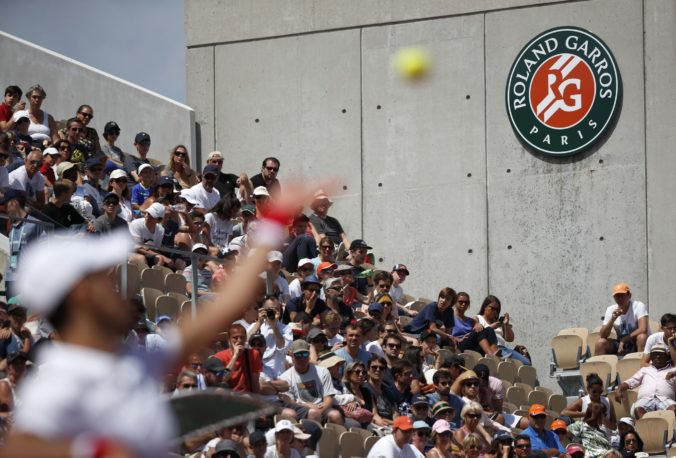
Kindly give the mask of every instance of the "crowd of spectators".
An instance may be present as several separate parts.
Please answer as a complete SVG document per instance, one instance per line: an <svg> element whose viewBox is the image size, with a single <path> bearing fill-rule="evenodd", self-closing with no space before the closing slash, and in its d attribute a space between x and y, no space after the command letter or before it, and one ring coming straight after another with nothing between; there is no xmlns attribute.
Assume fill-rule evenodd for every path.
<svg viewBox="0 0 676 458"><path fill-rule="evenodd" d="M481 364L470 369L460 353L471 350L487 356L530 364L528 352L516 347L512 319L495 295L486 296L479 307L471 308L470 294L446 286L424 307L412 308L404 289L413 273L401 262L388 269L376 269L367 241L349 236L336 216L330 216L331 196L319 189L309 209L300 209L290 222L284 244L268 254L268 267L261 275L257 301L215 341L164 378L163 392L174 394L210 388L257 395L278 407L278 422L266 417L183 442L178 452L191 456L224 457L296 457L316 455L323 424L363 429L380 438L369 452L368 457L513 457L569 455L574 458L603 456L614 447L628 457L642 449L631 418L616 419L599 377L587 378L587 396L572 403L552 425L546 424L546 407L535 403L523 417L504 411L505 386ZM20 384L38 349L59 339L48 322L30 314L13 293L22 250L35 241L66 230L89 237L115 230L127 230L136 245L128 260L142 267L163 266L187 278L186 295L196 294L198 304L211 300L251 249L259 218L285 190L279 179L281 160L265 157L257 174L231 173L221 151L210 152L203 167L190 162L190 152L183 144L172 148L167 165L153 158L151 135L133 131L135 151L123 151L115 144L123 130L115 120L106 123L101 137L90 125L95 110L84 103L59 130L53 116L40 108L47 92L37 84L27 89L25 102L18 86L8 86L0 111L0 188L11 252L5 276L7 303L0 310L0 367L7 375L0 382L0 408L5 429L11 427L12 410L20 403ZM619 385L616 396L621 397L626 390L641 387L634 414L637 419L650 410L676 409L671 374L676 316L664 315L661 332L649 334L645 305L632 299L628 285L620 284L612 291L616 303L608 308L597 353L645 351L644 369ZM159 316L154 323L147 319L147 306L139 296L130 298L129 327L120 344L151 353L166 345L165 334L187 317Z"/></svg>

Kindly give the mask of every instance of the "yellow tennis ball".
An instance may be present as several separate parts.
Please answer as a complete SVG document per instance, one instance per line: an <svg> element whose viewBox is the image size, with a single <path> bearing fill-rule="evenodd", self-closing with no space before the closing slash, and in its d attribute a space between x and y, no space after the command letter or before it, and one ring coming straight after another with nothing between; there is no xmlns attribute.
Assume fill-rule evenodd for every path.
<svg viewBox="0 0 676 458"><path fill-rule="evenodd" d="M397 71L401 77L412 80L421 78L425 76L429 70L430 64L430 59L428 54L424 49L416 47L408 47L400 50L396 53L394 63Z"/></svg>

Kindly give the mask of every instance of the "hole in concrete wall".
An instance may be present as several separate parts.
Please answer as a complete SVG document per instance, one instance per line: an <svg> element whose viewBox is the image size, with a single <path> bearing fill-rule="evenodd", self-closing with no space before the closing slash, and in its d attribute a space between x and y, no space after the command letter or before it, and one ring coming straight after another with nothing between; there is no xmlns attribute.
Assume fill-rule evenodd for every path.
<svg viewBox="0 0 676 458"><path fill-rule="evenodd" d="M472 254L473 253L473 249L468 249L468 254Z"/></svg>
<svg viewBox="0 0 676 458"><path fill-rule="evenodd" d="M602 235L599 239L600 241L604 241L604 237Z"/></svg>
<svg viewBox="0 0 676 458"><path fill-rule="evenodd" d="M381 109L381 105L377 105L376 109L377 107L377 110L379 110Z"/></svg>
<svg viewBox="0 0 676 458"><path fill-rule="evenodd" d="M599 159L598 163L601 164L605 163L604 162L604 160L603 159Z"/></svg>
<svg viewBox="0 0 676 458"><path fill-rule="evenodd" d="M345 184L343 187L343 190L347 190L348 188Z"/></svg>
<svg viewBox="0 0 676 458"><path fill-rule="evenodd" d="M512 248L512 245L508 245L507 248L509 250L513 249Z"/></svg>
<svg viewBox="0 0 676 458"><path fill-rule="evenodd" d="M347 110L343 108L342 111L342 113L346 113Z"/></svg>
<svg viewBox="0 0 676 458"><path fill-rule="evenodd" d="M507 169L506 172L507 173L511 173L511 169Z"/></svg>
<svg viewBox="0 0 676 458"><path fill-rule="evenodd" d="M467 101L468 100L472 97L468 94L466 96Z"/></svg>
<svg viewBox="0 0 676 458"><path fill-rule="evenodd" d="M385 260L382 258L383 257L379 258L379 262L381 263Z"/></svg>
<svg viewBox="0 0 676 458"><path fill-rule="evenodd" d="M255 121L255 123L259 123L260 122L259 118L256 118Z"/></svg>
<svg viewBox="0 0 676 458"><path fill-rule="evenodd" d="M467 173L467 177L469 178L473 176L472 175L471 173Z"/></svg>
<svg viewBox="0 0 676 458"><path fill-rule="evenodd" d="M378 183L378 187L382 187L382 183Z"/></svg>

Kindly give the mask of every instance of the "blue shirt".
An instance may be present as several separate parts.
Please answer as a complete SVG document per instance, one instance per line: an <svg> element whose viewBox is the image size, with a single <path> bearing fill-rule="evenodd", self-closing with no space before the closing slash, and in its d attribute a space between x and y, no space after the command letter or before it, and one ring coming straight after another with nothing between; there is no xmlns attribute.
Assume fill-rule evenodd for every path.
<svg viewBox="0 0 676 458"><path fill-rule="evenodd" d="M454 326L454 315L452 307L448 307L443 313L438 311L437 302L432 302L424 307L422 311L418 315L414 317L412 321L404 327L404 332L412 334L420 334L431 325L429 324L441 321L448 331Z"/></svg>
<svg viewBox="0 0 676 458"><path fill-rule="evenodd" d="M522 434L527 435L531 441L531 450L536 451L544 449L557 449L561 454L565 453L565 450L556 434L549 430L544 430L544 436L542 436L530 426L523 431Z"/></svg>
<svg viewBox="0 0 676 458"><path fill-rule="evenodd" d="M140 206L145 202L145 200L149 198L153 191L153 187L145 188L140 182L132 187L131 194L131 202Z"/></svg>
<svg viewBox="0 0 676 458"><path fill-rule="evenodd" d="M347 347L343 347L336 351L335 350L335 355L346 360L343 366L341 366L341 373L345 367L355 360L363 363L367 366L369 360L371 356L371 353L359 348L356 358L352 358L352 356L347 352Z"/></svg>

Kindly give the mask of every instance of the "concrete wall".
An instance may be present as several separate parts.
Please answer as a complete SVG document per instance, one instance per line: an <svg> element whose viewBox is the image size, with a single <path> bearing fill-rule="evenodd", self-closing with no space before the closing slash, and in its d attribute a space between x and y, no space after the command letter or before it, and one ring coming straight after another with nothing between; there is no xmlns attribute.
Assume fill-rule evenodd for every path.
<svg viewBox="0 0 676 458"><path fill-rule="evenodd" d="M125 152L136 153L133 143L136 132L145 131L150 134L152 142L149 156L166 163L171 148L178 144L185 144L195 160L194 112L190 107L68 58L0 31L0 55L5 63L0 66L0 85L2 89L11 84L16 84L25 91L34 84L40 84L48 94L42 107L58 121L72 117L81 104L90 104L94 110L94 118L89 126L96 128L103 144L103 127L108 121L115 120L122 130L117 145Z"/></svg>
<svg viewBox="0 0 676 458"><path fill-rule="evenodd" d="M514 319L517 340L530 348L541 374L547 369L550 339L561 326L598 326L614 283L624 280L632 285L635 297L647 303L654 320L670 309L670 276L676 266L672 234L676 216L673 204L675 160L667 148L674 141L676 46L676 7L671 0L504 1L385 1L381 2L300 0L281 2L216 1L186 0L189 101L197 110L202 138L226 153L231 170L257 172L261 158L268 154L282 156L281 180L291 175L338 174L348 188L332 211L343 221L351 238L363 235L374 247L378 263L388 267L397 262L407 262L413 273L405 287L411 293L432 297L446 284L471 293L475 312L486 293L497 294ZM521 48L538 33L558 25L582 26L601 37L617 59L624 86L623 105L613 132L592 151L566 159L545 158L527 151L514 135L504 108L504 91L509 68ZM432 78L418 85L405 84L392 72L391 57L399 48L411 45L425 46L433 57Z"/></svg>

